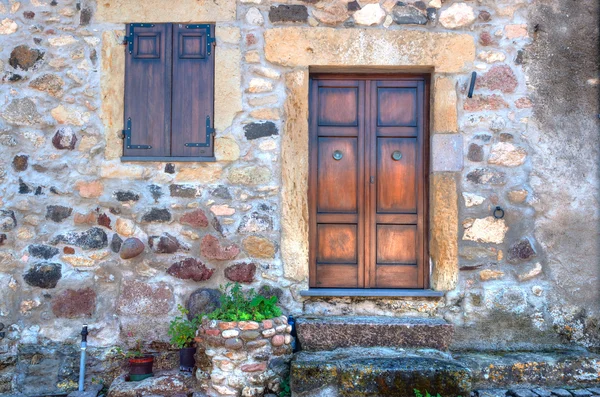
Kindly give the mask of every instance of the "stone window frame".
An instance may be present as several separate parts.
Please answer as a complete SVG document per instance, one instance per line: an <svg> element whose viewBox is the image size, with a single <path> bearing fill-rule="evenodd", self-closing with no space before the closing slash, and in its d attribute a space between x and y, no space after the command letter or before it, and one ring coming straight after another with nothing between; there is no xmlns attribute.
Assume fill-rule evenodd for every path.
<svg viewBox="0 0 600 397"><path fill-rule="evenodd" d="M214 23L216 40L220 44L214 47L215 58L214 95L214 156L217 161L230 161L221 144L221 140L231 139L223 134L232 124L235 115L243 110L241 89L242 83L242 57L239 40L231 39L237 37L241 38L240 27L230 25L236 22L237 2L231 1L224 4L209 3L201 5L195 0L179 0L170 6L169 13L151 2L144 2L121 0L116 0L109 2L98 2L94 18L96 23L108 23L108 29L102 32L101 67L101 92L102 102L101 117L105 130L106 145L104 154L107 161L120 160L123 155L123 143L120 132L124 129L125 54L123 43L126 36L125 23L200 23ZM135 162L125 160L124 164L135 164ZM151 165L162 160L157 160L146 164ZM206 162L193 160L194 162L210 164ZM115 29L114 24L122 26ZM169 162L178 162L169 158Z"/></svg>

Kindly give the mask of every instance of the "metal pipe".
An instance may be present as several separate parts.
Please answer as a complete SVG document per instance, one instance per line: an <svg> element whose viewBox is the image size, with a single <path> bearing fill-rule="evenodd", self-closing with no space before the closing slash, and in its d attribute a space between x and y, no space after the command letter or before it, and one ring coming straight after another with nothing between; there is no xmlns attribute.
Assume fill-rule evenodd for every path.
<svg viewBox="0 0 600 397"><path fill-rule="evenodd" d="M81 353L80 364L79 379L78 390L83 393L84 390L85 368L86 355L87 343L88 328L87 324L84 324L81 333Z"/></svg>
<svg viewBox="0 0 600 397"><path fill-rule="evenodd" d="M476 80L477 76L477 74L476 72L472 72L471 78L470 85L468 92L468 98L472 98Z"/></svg>

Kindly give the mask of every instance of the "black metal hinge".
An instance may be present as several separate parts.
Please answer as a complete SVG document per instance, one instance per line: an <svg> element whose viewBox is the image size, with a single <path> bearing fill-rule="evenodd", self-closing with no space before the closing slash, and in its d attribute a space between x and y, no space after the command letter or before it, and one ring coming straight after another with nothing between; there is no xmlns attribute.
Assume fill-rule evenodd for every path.
<svg viewBox="0 0 600 397"><path fill-rule="evenodd" d="M211 142L210 141L211 134L215 133L215 129L211 127L211 123L210 116L206 116L206 142L204 143L185 143L184 146L187 147L209 147Z"/></svg>
<svg viewBox="0 0 600 397"><path fill-rule="evenodd" d="M216 40L211 34L211 25L207 24L189 24L191 25L186 25L186 29L205 29L206 31L206 36L207 54L210 55L211 53L212 45L216 45Z"/></svg>
<svg viewBox="0 0 600 397"><path fill-rule="evenodd" d="M125 145L127 149L150 149L153 147L150 145L135 145L131 143L131 118L128 118L127 123L126 129L122 131L122 138L125 139Z"/></svg>
<svg viewBox="0 0 600 397"><path fill-rule="evenodd" d="M133 50L134 40L134 28L138 27L147 28L156 26L154 24L140 23L131 23L129 27L129 32L127 40L129 53L132 54Z"/></svg>

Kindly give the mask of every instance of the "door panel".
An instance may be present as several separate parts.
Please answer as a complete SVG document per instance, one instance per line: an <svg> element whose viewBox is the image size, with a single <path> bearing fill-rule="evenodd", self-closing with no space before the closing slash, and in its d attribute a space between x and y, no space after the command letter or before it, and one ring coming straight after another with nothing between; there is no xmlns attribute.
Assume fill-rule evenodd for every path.
<svg viewBox="0 0 600 397"><path fill-rule="evenodd" d="M417 143L416 139L406 138L377 138L377 213L417 213L417 207L416 150L417 152Z"/></svg>
<svg viewBox="0 0 600 397"><path fill-rule="evenodd" d="M377 90L378 99L377 125L380 127L391 126L410 126L415 127L417 121L416 88L404 88L382 87Z"/></svg>
<svg viewBox="0 0 600 397"><path fill-rule="evenodd" d="M427 76L354 76L350 79L343 76L319 75L311 77L310 90L309 133L309 225L310 287L315 288L426 288L428 283L426 233L427 206L425 200L427 188L427 142L426 119Z"/></svg>
<svg viewBox="0 0 600 397"><path fill-rule="evenodd" d="M357 264L357 229L356 225L335 224L320 224L318 227L318 240L317 263L334 263Z"/></svg>
<svg viewBox="0 0 600 397"><path fill-rule="evenodd" d="M358 126L358 87L319 87L319 101L320 105L318 111L318 126Z"/></svg>
<svg viewBox="0 0 600 397"><path fill-rule="evenodd" d="M417 242L416 229L416 225L377 225L377 265L384 264L407 265L417 265L416 249Z"/></svg>
<svg viewBox="0 0 600 397"><path fill-rule="evenodd" d="M358 209L358 147L357 138L318 138L318 151L319 155L318 166L318 212L347 212L356 213Z"/></svg>

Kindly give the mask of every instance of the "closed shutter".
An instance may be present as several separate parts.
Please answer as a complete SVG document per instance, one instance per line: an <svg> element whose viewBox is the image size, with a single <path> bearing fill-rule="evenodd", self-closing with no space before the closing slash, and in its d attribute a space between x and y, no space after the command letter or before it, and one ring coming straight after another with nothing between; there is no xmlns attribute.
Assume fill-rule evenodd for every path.
<svg viewBox="0 0 600 397"><path fill-rule="evenodd" d="M172 48L172 28L170 24L129 24L127 27L128 39L126 54L125 98L124 157L151 156L169 156L171 141L170 133L171 123L171 88Z"/></svg>
<svg viewBox="0 0 600 397"><path fill-rule="evenodd" d="M213 137L212 133L214 97L214 51L212 43L214 36L214 25L204 24L175 24L173 30L173 63L172 136L171 155L187 157L191 156L210 157L213 153Z"/></svg>

